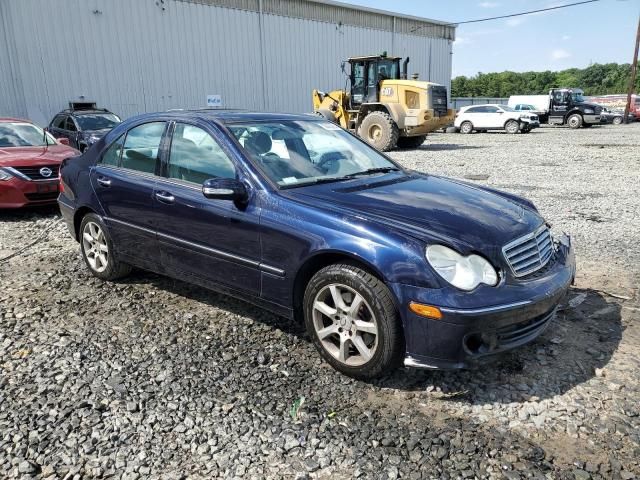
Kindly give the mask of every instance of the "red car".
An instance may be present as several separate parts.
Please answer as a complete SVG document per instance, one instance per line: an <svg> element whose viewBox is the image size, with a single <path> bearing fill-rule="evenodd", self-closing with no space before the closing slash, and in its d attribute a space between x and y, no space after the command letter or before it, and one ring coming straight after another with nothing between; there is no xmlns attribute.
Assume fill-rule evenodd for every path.
<svg viewBox="0 0 640 480"><path fill-rule="evenodd" d="M80 155L78 151L68 146L68 142L57 140L46 131L34 124L25 120L10 118L0 118L0 209L13 208L19 208L30 205L52 204L56 202L59 188L59 167L63 159L73 156Z"/></svg>

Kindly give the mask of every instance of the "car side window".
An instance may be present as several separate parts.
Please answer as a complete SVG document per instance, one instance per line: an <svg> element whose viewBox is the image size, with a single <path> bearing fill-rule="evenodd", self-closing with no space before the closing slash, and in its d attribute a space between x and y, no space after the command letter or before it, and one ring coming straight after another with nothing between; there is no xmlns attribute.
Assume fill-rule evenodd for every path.
<svg viewBox="0 0 640 480"><path fill-rule="evenodd" d="M65 122L66 118L64 115L60 115L56 117L55 117L52 123L53 128L64 129L65 127Z"/></svg>
<svg viewBox="0 0 640 480"><path fill-rule="evenodd" d="M154 174L156 170L156 165L161 143L165 128L166 122L153 122L140 125L131 129L127 133L121 156L121 167L141 172Z"/></svg>
<svg viewBox="0 0 640 480"><path fill-rule="evenodd" d="M471 107L464 112L467 113L479 113L481 108L482 107Z"/></svg>
<svg viewBox="0 0 640 480"><path fill-rule="evenodd" d="M122 154L125 135L123 133L107 150L103 155L100 161L101 164L115 166L119 166L120 160Z"/></svg>
<svg viewBox="0 0 640 480"><path fill-rule="evenodd" d="M77 129L73 120L71 117L67 117L65 124L64 129L68 131L77 131Z"/></svg>
<svg viewBox="0 0 640 480"><path fill-rule="evenodd" d="M201 184L207 179L216 178L236 178L236 171L232 161L208 132L196 126L176 122L171 144L169 162L168 177L192 183Z"/></svg>
<svg viewBox="0 0 640 480"><path fill-rule="evenodd" d="M497 107L487 106L485 107L484 108L484 112L487 113L496 113L499 111L500 111Z"/></svg>

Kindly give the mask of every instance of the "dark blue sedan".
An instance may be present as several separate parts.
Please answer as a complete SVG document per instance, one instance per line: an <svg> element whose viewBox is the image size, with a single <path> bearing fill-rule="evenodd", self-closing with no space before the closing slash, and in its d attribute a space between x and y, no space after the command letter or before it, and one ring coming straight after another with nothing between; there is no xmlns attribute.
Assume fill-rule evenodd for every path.
<svg viewBox="0 0 640 480"><path fill-rule="evenodd" d="M372 378L401 365L430 368L463 368L534 339L546 328L575 276L575 260L568 236L552 237L548 226L530 201L507 193L405 169L338 126L313 116L222 111L183 111L143 115L120 124L81 156L63 162L59 206L91 272L98 278L115 281L137 266L247 300L283 316L301 319L322 356L339 371L358 378Z"/></svg>

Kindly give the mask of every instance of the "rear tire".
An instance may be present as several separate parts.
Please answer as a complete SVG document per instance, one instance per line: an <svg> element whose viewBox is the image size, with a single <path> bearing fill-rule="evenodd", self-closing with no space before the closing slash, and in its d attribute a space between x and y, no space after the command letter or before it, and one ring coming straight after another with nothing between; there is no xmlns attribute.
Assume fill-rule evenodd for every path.
<svg viewBox="0 0 640 480"><path fill-rule="evenodd" d="M419 135L421 136L407 137L399 137L397 144L398 147L404 149L409 149L418 148L426 141L427 135Z"/></svg>
<svg viewBox="0 0 640 480"><path fill-rule="evenodd" d="M472 133L473 129L473 124L467 120L460 125L460 133L464 134L468 134Z"/></svg>
<svg viewBox="0 0 640 480"><path fill-rule="evenodd" d="M394 149L398 143L399 133L399 129L394 121L388 113L380 111L373 111L368 114L361 123L359 131L362 138L368 143L378 150L385 152Z"/></svg>
<svg viewBox="0 0 640 480"><path fill-rule="evenodd" d="M578 114L571 114L567 120L567 124L570 128L575 129L582 127L583 121L582 117Z"/></svg>
<svg viewBox="0 0 640 480"><path fill-rule="evenodd" d="M103 280L112 281L125 276L131 272L130 266L117 260L114 254L114 247L105 225L100 216L93 213L88 213L82 219L79 232L79 239L83 258L91 273L98 278Z"/></svg>
<svg viewBox="0 0 640 480"><path fill-rule="evenodd" d="M519 132L520 131L520 127L519 122L518 122L514 120L508 120L505 124L504 128L507 133L511 134L515 134Z"/></svg>
<svg viewBox="0 0 640 480"><path fill-rule="evenodd" d="M322 269L314 275L307 285L304 297L304 317L307 330L314 344L323 358L337 370L349 376L359 379L371 379L391 371L400 365L405 348L401 325L391 293L385 284L380 279L356 266L348 264L333 264Z"/></svg>

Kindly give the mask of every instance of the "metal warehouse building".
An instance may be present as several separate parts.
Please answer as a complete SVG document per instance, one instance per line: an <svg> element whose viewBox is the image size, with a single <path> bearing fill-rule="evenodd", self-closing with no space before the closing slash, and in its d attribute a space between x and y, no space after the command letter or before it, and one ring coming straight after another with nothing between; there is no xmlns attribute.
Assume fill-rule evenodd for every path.
<svg viewBox="0 0 640 480"><path fill-rule="evenodd" d="M409 73L419 73L420 78L444 84L450 90L451 70L451 48L456 28L446 23L322 0L0 0L0 114L26 117L44 125L71 100L91 100L125 117L145 112L179 108L207 107L207 102L220 102L223 107L278 111L307 112L312 110L311 89L328 90L345 86L346 78L340 68L340 62L350 56L377 54L386 51L391 55L410 56Z"/></svg>

